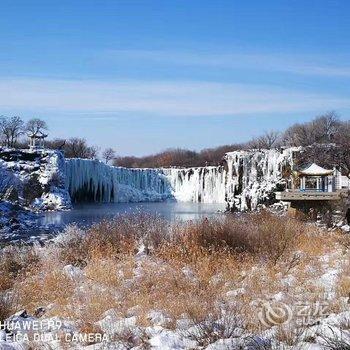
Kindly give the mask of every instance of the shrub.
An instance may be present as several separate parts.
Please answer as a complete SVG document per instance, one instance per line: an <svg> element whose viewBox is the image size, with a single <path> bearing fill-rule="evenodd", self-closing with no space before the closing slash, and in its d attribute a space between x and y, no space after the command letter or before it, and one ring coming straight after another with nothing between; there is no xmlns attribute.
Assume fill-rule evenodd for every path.
<svg viewBox="0 0 350 350"><path fill-rule="evenodd" d="M15 306L14 297L12 297L7 293L0 293L0 322L2 322L8 318L15 310Z"/></svg>
<svg viewBox="0 0 350 350"><path fill-rule="evenodd" d="M196 223L191 223L180 230L167 241L163 247L163 257L168 253L179 256L184 259L192 258L196 259L198 255L205 253L214 254L221 252L227 252L234 255L251 255L275 264L283 258L290 254L295 247L299 237L303 232L303 226L294 220L285 218L281 219L267 213L260 214L251 214L243 217L229 216L222 220L218 219L209 220L205 218L202 222Z"/></svg>
<svg viewBox="0 0 350 350"><path fill-rule="evenodd" d="M195 340L199 346L204 347L214 343L221 339L230 339L240 337L244 334L245 326L238 310L224 310L220 308L216 308L202 318L193 317L191 320L194 325L184 334L189 338Z"/></svg>
<svg viewBox="0 0 350 350"><path fill-rule="evenodd" d="M35 265L39 262L39 258L34 248L25 246L19 247L12 246L8 246L1 250L0 251L0 292L8 289L12 287L15 282L17 277L23 272L27 269Z"/></svg>

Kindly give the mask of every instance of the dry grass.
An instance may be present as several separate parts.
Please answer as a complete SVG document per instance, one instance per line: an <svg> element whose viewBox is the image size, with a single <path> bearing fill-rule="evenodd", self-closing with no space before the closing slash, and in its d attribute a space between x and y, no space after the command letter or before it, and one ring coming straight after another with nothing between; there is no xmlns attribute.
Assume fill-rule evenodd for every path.
<svg viewBox="0 0 350 350"><path fill-rule="evenodd" d="M252 256L259 259L274 265L278 262L288 257L295 248L299 238L305 229L305 225L288 218L281 219L266 212L258 214L248 214L239 218L237 217L228 216L223 220L204 220L198 223L192 223L184 227L180 231L180 235L177 230L168 240L159 245L159 251L163 259L170 260L177 260L189 262L198 260L196 259L204 254L211 254L226 253L232 256L243 258L245 256Z"/></svg>
<svg viewBox="0 0 350 350"><path fill-rule="evenodd" d="M6 293L2 293L1 295L0 293L0 321L4 321L5 320L15 312L18 310L16 309L18 306L16 302L15 297L11 296Z"/></svg>
<svg viewBox="0 0 350 350"><path fill-rule="evenodd" d="M33 312L36 308L49 305L53 305L52 313L54 314L58 312L62 313L62 310L68 306L71 295L73 291L73 282L63 271L61 266L48 266L43 265L27 272L18 282L13 289L18 297L18 301L22 308L26 308L29 312Z"/></svg>
<svg viewBox="0 0 350 350"><path fill-rule="evenodd" d="M341 267L341 271L339 275L338 274L337 289L337 294L339 297L343 297L350 298L350 260L347 254L346 256L347 258L343 263Z"/></svg>
<svg viewBox="0 0 350 350"><path fill-rule="evenodd" d="M12 246L8 246L0 251L0 292L10 289L13 285L16 279L23 271L33 267L39 262L39 257L36 252L34 248L25 246L20 247Z"/></svg>
<svg viewBox="0 0 350 350"><path fill-rule="evenodd" d="M158 218L145 216L131 217L126 216L94 226L85 232L71 226L60 240L41 249L39 256L34 249L22 248L4 256L0 263L0 291L13 291L18 297L18 306L32 312L38 307L50 305L48 315L58 315L77 321L81 330L94 329L96 321L104 317L106 311L112 309L121 317L136 315L140 326L150 325L149 311L160 310L166 317L166 327L174 328L178 319L189 319L195 327L186 336L194 339L203 346L231 335L241 329L255 333L263 328L256 316L256 300L274 300L275 295L282 293L285 297L284 302L292 304L305 300L312 302L320 299L324 291L318 282L328 266L336 266L338 257L325 263L321 258L339 249L339 232L330 233L293 219L276 217L266 213L260 213L214 219L171 226ZM346 296L350 291L349 268L344 264L337 295ZM122 344L140 343L147 348L147 336L141 336L136 340L127 332L119 336ZM281 327L278 335L287 344L293 344L296 335ZM71 278L63 268L68 264L73 266L80 272L81 278ZM8 315L9 307L0 308L0 314ZM144 245L143 254L138 253L140 245Z"/></svg>

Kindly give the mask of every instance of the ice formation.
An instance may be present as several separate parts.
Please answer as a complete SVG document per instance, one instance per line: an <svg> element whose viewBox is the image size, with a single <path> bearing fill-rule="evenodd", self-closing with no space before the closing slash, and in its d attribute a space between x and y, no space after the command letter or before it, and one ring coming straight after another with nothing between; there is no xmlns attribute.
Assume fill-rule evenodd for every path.
<svg viewBox="0 0 350 350"><path fill-rule="evenodd" d="M36 176L42 190L39 195L30 203L31 207L40 210L69 208L71 199L75 202L91 201L100 202L145 202L167 200L174 200L186 202L221 203L228 203L229 209L243 211L256 209L259 204L270 204L274 202L274 191L284 189L291 176L293 164L304 150L300 148L287 148L288 149L254 150L243 150L230 152L225 155L226 166L214 166L190 168L180 168L138 169L109 166L99 160L75 159L64 159L62 153L55 151L42 151L34 154L24 150L20 151L8 151L0 150L0 194L4 188L14 187L19 193L19 200L23 194L23 189L31 177Z"/></svg>
<svg viewBox="0 0 350 350"><path fill-rule="evenodd" d="M286 177L293 167L294 152L300 152L300 148L286 148L288 149L254 150L245 150L230 152L226 154L225 158L228 169L226 191L227 200L229 207L233 210L255 210L259 204L267 203L274 200L274 191L278 188L285 187L287 179Z"/></svg>
<svg viewBox="0 0 350 350"><path fill-rule="evenodd" d="M37 210L48 210L67 209L71 207L71 203L69 193L65 190L64 156L60 151L38 150L33 151L29 150L0 149L0 194L2 199L9 200L22 206Z"/></svg>
<svg viewBox="0 0 350 350"><path fill-rule="evenodd" d="M223 166L211 166L207 167L191 168L176 169L178 168L162 169L172 190L173 195L176 200L186 202L220 203L225 203L226 183L226 172Z"/></svg>
<svg viewBox="0 0 350 350"><path fill-rule="evenodd" d="M67 159L65 164L66 180L66 186L73 200L77 202L85 200L99 202L130 202L157 201L165 199L169 197L171 192L165 177L161 170L155 169L130 169L126 168L109 166L98 160L76 159Z"/></svg>
<svg viewBox="0 0 350 350"><path fill-rule="evenodd" d="M74 159L66 159L66 186L74 202L87 200L101 202L129 202L158 201L168 199L172 199L180 201L214 203L225 203L225 185L226 173L223 167L209 167L180 169L176 168L162 169L133 169L109 166L98 160Z"/></svg>
<svg viewBox="0 0 350 350"><path fill-rule="evenodd" d="M127 202L155 201L170 199L186 202L221 203L227 202L231 210L255 210L258 205L274 200L274 191L279 186L284 186L287 180L284 175L292 169L294 152L298 152L300 148L289 148L281 150L276 149L268 150L244 150L227 153L225 157L226 166L214 166L191 168L130 169L126 168L109 166L97 160L73 159L66 159L66 182L68 191L74 201Z"/></svg>

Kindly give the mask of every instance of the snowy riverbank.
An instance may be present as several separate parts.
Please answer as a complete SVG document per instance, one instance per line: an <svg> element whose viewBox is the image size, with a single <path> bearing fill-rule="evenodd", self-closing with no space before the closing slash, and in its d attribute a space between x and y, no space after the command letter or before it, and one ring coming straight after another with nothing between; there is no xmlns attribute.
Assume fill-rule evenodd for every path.
<svg viewBox="0 0 350 350"><path fill-rule="evenodd" d="M337 349L350 344L349 329L349 238L337 231L326 231L313 225L265 214L245 214L235 218L228 216L226 221L208 220L196 224L174 225L152 217L126 217L103 223L86 232L70 227L53 242L42 247L8 247L1 251L0 313L4 330L0 331L0 347L8 349L26 349L48 346L52 349L74 348L79 349L206 349L210 350L233 349Z"/></svg>

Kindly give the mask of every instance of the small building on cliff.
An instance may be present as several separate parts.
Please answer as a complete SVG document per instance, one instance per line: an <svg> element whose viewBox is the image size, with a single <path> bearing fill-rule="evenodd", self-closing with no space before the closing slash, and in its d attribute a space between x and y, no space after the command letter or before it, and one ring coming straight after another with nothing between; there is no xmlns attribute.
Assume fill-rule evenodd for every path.
<svg viewBox="0 0 350 350"><path fill-rule="evenodd" d="M314 163L309 166L296 172L292 182L291 188L288 188L284 191L280 192L276 192L276 199L289 202L296 201L320 201L339 200L342 194L346 193L349 189L349 181L347 176L342 176L340 172L336 169L325 169Z"/></svg>
<svg viewBox="0 0 350 350"><path fill-rule="evenodd" d="M45 138L47 138L48 134L44 134L42 131L38 130L39 131L29 133L28 135L29 141L29 149L33 150L38 149L43 149L45 145Z"/></svg>
<svg viewBox="0 0 350 350"><path fill-rule="evenodd" d="M342 175L340 171L336 169L326 169L314 163L300 170L295 172L291 187L279 192L275 192L276 199L283 201L288 203L290 207L299 212L312 216L316 219L321 212L324 218L327 213L331 215L338 213L347 219L350 224L349 196L350 184L348 177Z"/></svg>

